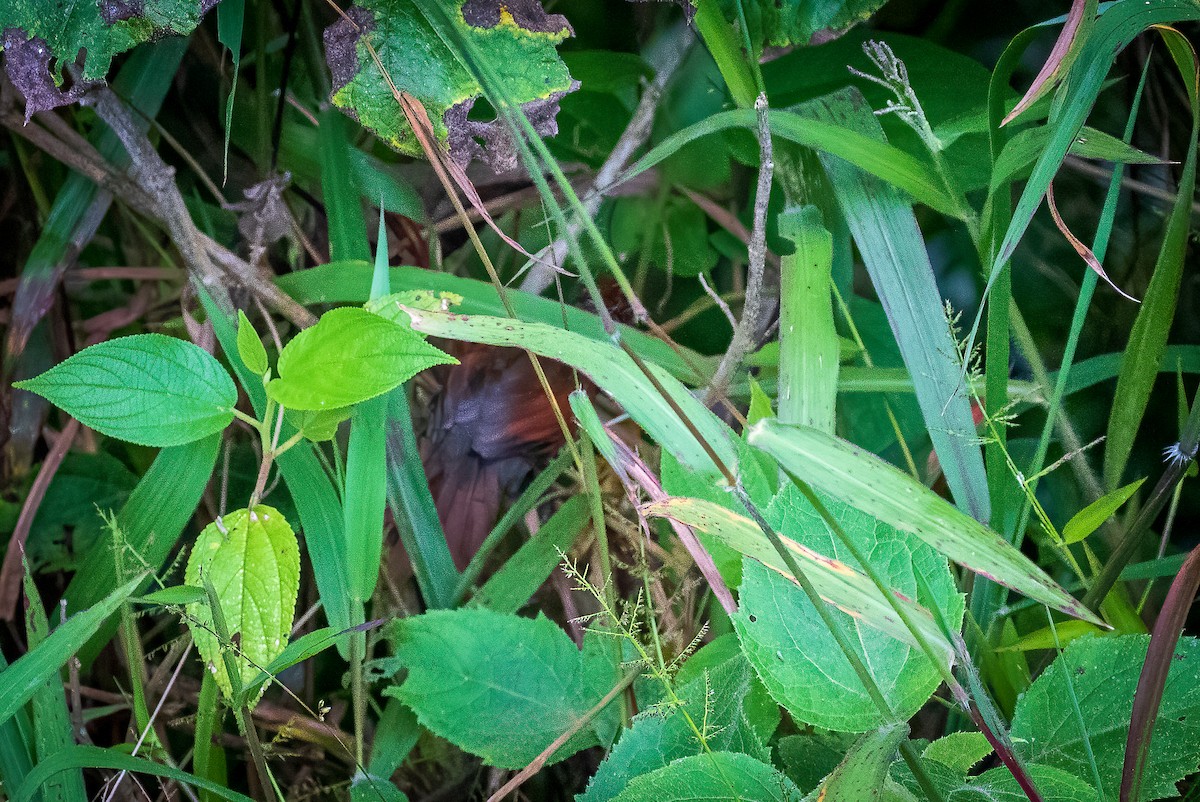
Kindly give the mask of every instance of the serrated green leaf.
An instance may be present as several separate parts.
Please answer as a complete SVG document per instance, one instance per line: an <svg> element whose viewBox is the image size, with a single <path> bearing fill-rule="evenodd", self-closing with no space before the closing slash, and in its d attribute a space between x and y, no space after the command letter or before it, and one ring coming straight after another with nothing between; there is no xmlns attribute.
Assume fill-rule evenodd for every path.
<svg viewBox="0 0 1200 802"><path fill-rule="evenodd" d="M285 410L285 419L293 426L307 439L314 442L328 441L335 437L341 423L349 419L353 412L353 407L339 407L333 409L311 410Z"/></svg>
<svg viewBox="0 0 1200 802"><path fill-rule="evenodd" d="M1135 494L1144 482L1145 477L1102 496L1075 514L1065 526L1062 533L1064 541L1069 545L1083 540L1102 525Z"/></svg>
<svg viewBox="0 0 1200 802"><path fill-rule="evenodd" d="M937 739L928 745L922 754L924 759L938 762L960 772L965 776L972 768L992 752L993 748L985 735L980 732L955 732Z"/></svg>
<svg viewBox="0 0 1200 802"><path fill-rule="evenodd" d="M641 711L602 763L583 794L577 797L577 802L607 802L622 792L634 778L662 768L681 758L695 755L700 749L695 733L684 714L707 728L706 743L710 750L743 753L762 760L770 759L765 745L779 720L779 711L755 676L752 668L738 650L736 638L731 634L713 641L687 660L675 679L680 706L664 705ZM775 714L770 727L756 728L754 719L764 719L768 710Z"/></svg>
<svg viewBox="0 0 1200 802"><path fill-rule="evenodd" d="M277 364L279 376L268 384L268 394L286 408L301 410L325 410L350 406L392 390L417 373L431 366L456 361L405 328L360 308L338 308L325 313L316 325L299 333L283 348Z"/></svg>
<svg viewBox="0 0 1200 802"><path fill-rule="evenodd" d="M800 802L803 795L789 779L769 765L748 755L730 752L714 752L695 755L678 760L663 768L636 778L615 798L615 802L737 802L751 800L758 802Z"/></svg>
<svg viewBox="0 0 1200 802"><path fill-rule="evenodd" d="M946 802L1028 802L1028 797L1007 768L999 767L986 772L955 790L949 796ZM1088 783L1076 776L1051 766L1036 764L1026 764L1026 770L1041 795L1043 802L1096 802L1098 793Z"/></svg>
<svg viewBox="0 0 1200 802"><path fill-rule="evenodd" d="M746 655L776 700L797 720L835 731L865 732L879 726L878 709L807 598L791 579L751 560L744 563L739 609L732 617ZM964 605L944 557L912 535L900 531L842 503L826 500L827 508L887 585L926 608L937 607L948 624L957 631L964 616ZM894 638L880 638L866 619L836 610L831 611L898 716L906 720L918 711L941 683L941 675L917 646ZM764 512L767 520L779 533L816 552L861 572L861 567L827 527L821 516L793 485L788 485ZM934 595L931 599L918 592L917 572Z"/></svg>
<svg viewBox="0 0 1200 802"><path fill-rule="evenodd" d="M106 341L80 351L39 376L12 385L44 397L87 426L109 436L142 445L158 447L182 445L222 430L230 423L238 394L230 376L213 357L192 343L159 334L142 334Z"/></svg>
<svg viewBox="0 0 1200 802"><path fill-rule="evenodd" d="M260 338L243 311L239 310L238 315L237 346L238 353L244 365L253 373L260 376L266 373L269 366L267 354Z"/></svg>
<svg viewBox="0 0 1200 802"><path fill-rule="evenodd" d="M1135 690L1147 651L1149 636L1126 635L1111 637L1088 637L1075 641L1039 676L1017 703L1011 733L1016 753L1026 761L1048 764L1080 777L1092 776L1085 736L1101 776L1104 798L1117 800ZM1200 639L1182 638L1178 643L1167 680L1144 773L1143 801L1176 796L1175 783L1195 771L1200 763L1200 739L1196 735L1200 720L1200 696L1195 691L1200 682ZM1078 719L1063 707L1072 692L1077 700L1088 733L1081 732Z"/></svg>
<svg viewBox="0 0 1200 802"><path fill-rule="evenodd" d="M807 427L787 426L767 419L750 430L749 443L771 454L784 468L817 489L903 531L914 534L953 561L1069 615L1100 625L1099 619L1042 572L1040 568L992 530L962 512L923 485L876 456L838 438Z"/></svg>
<svg viewBox="0 0 1200 802"><path fill-rule="evenodd" d="M498 170L515 167L516 159L503 121L468 121L468 115L483 90L477 78L413 0L364 0L349 8L345 17L325 31L326 56L333 74L332 101L397 150L417 157L424 152L397 104L397 100L366 45L370 41L395 87L420 101L429 116L435 137L462 165L479 156ZM493 0L478 2L452 0L445 11L457 35L471 41L500 75L509 96L520 105L541 135L557 133L555 119L559 98L576 87L555 48L573 32L564 16L545 13L535 0L513 5Z"/></svg>
<svg viewBox="0 0 1200 802"><path fill-rule="evenodd" d="M897 619L894 610L868 578L844 563L821 554L782 535L782 542L793 554L823 599L844 611L850 612L860 621L915 647L920 647L911 632ZM648 516L668 517L696 529L703 543L719 542L762 564L793 582L790 572L757 525L750 519L709 501L685 498L672 498L643 505L640 511ZM953 648L927 610L909 599L896 596L920 634L950 666L953 662ZM782 659L777 655L769 655L774 659Z"/></svg>
<svg viewBox="0 0 1200 802"><path fill-rule="evenodd" d="M613 664L588 658L555 623L544 617L529 619L482 609L463 609L454 611L434 611L397 621L395 642L397 653L409 670L404 684L386 692L410 705L426 728L492 765L507 768L525 767L559 736L571 728L619 681ZM597 742L593 729L585 726L549 759L551 764Z"/></svg>
<svg viewBox="0 0 1200 802"><path fill-rule="evenodd" d="M185 574L185 584L202 588L207 581L214 588L229 635L238 644L233 653L242 686L256 678L261 669L283 652L288 642L299 588L299 550L297 538L286 520L276 509L261 504L252 510L236 510L205 527L191 550ZM198 651L227 697L232 697L233 689L222 653L233 645L221 643L214 631L212 610L205 603L188 606L189 624Z"/></svg>

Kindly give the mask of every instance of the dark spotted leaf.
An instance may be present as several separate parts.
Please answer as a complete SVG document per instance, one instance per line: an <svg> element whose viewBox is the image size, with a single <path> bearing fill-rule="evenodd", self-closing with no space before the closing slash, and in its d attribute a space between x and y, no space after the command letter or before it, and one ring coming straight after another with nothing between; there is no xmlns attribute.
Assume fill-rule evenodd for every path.
<svg viewBox="0 0 1200 802"><path fill-rule="evenodd" d="M479 82L424 16L416 0L364 0L348 9L345 15L325 31L326 56L333 75L332 101L393 147L408 155L422 155L422 148L397 105L397 99L371 54L374 50L396 89L419 99L427 112L438 140L462 166L479 157L498 171L513 168L518 160L508 131L502 120L479 120L471 112L484 91ZM555 47L574 32L564 16L546 13L537 0L456 0L448 4L448 16L463 37L469 39L501 80L506 94L518 103L540 135L556 135L559 98L577 87Z"/></svg>

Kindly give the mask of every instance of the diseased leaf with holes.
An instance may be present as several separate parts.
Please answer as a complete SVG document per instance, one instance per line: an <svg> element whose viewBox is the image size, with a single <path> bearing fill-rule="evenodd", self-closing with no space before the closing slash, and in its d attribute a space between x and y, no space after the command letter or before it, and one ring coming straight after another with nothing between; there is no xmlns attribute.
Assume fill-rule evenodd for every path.
<svg viewBox="0 0 1200 802"><path fill-rule="evenodd" d="M346 14L325 31L326 56L333 75L332 102L357 119L395 149L414 157L424 153L367 45L371 44L396 88L423 103L438 140L461 165L479 157L500 172L517 165L516 153L504 121L468 119L473 107L483 93L481 85L421 12L418 0L366 0L348 8ZM574 32L564 16L546 13L536 0L452 0L446 8L458 35L470 41L499 76L506 94L519 104L540 135L556 135L559 99L576 86L555 48Z"/></svg>
<svg viewBox="0 0 1200 802"><path fill-rule="evenodd" d="M196 27L204 13L216 5L217 0L95 0L65 4L48 0L5 0L0 6L0 27L6 70L13 83L26 99L26 121L36 113L77 101L87 89L104 79L115 56L139 44L171 34L186 35ZM80 80L63 90L63 64L75 62L81 51L86 51Z"/></svg>
<svg viewBox="0 0 1200 802"><path fill-rule="evenodd" d="M1011 734L1016 753L1026 761L1048 764L1085 779L1093 776L1086 745L1070 698L1077 699L1106 799L1117 799L1134 695L1150 638L1140 634L1108 637L1088 637L1071 643L1029 688L1016 705ZM1178 644L1167 680L1144 775L1143 800L1155 800L1176 795L1175 783L1195 771L1200 763L1200 697L1195 690L1200 682L1200 639L1182 638Z"/></svg>
<svg viewBox="0 0 1200 802"><path fill-rule="evenodd" d="M296 536L285 518L272 507L260 505L251 510L236 510L209 524L200 534L189 557L185 574L185 584L203 588L207 579L214 589L231 639L238 645L232 651L243 686L256 679L260 671L282 653L288 643L299 587L299 550ZM232 696L232 687L221 652L232 645L220 643L214 630L212 612L206 603L188 605L189 626L198 651L227 697ZM257 695L248 701L257 702Z"/></svg>
<svg viewBox="0 0 1200 802"><path fill-rule="evenodd" d="M804 593L789 579L753 560L744 561L739 610L732 617L746 655L773 696L797 720L835 731L866 732L879 726L879 711ZM944 557L914 536L900 531L842 503L824 498L828 510L887 585L926 608L937 607L950 627L958 631L965 607ZM880 635L870 624L835 608L832 612L900 719L912 717L926 702L941 682L941 675L916 645ZM779 533L819 553L861 571L862 567L829 529L817 511L790 483L766 509L766 519ZM933 595L918 594L917 572Z"/></svg>
<svg viewBox="0 0 1200 802"><path fill-rule="evenodd" d="M187 444L224 429L232 420L232 409L238 398L232 379L216 359L192 343L160 334L142 334L106 341L80 351L39 376L12 385L44 397L87 426L109 436L142 445L162 447Z"/></svg>
<svg viewBox="0 0 1200 802"><path fill-rule="evenodd" d="M481 609L463 609L452 611L433 611L399 620L395 626L395 650L409 671L403 684L385 691L414 709L422 725L468 752L481 756L486 764L503 768L523 768L560 735L578 725L578 721L618 682L616 667L593 649L579 650L557 625L543 616L532 619ZM550 757L550 764L565 759L581 749L600 743L593 727L583 727Z"/></svg>
<svg viewBox="0 0 1200 802"><path fill-rule="evenodd" d="M391 390L422 370L437 364L456 363L454 359L427 343L412 331L360 308L338 308L325 313L317 324L297 334L283 349L277 362L279 377L268 384L268 395L287 408L297 410L329 410L353 405Z"/></svg>
<svg viewBox="0 0 1200 802"><path fill-rule="evenodd" d="M779 722L779 711L738 649L736 638L731 634L714 640L686 661L675 679L680 707L664 702L640 712L598 769L584 794L577 797L577 802L606 802L621 793L634 778L661 768L678 759L697 754L700 747L693 724L704 734L708 748L715 751L737 752L768 761L771 754L765 745Z"/></svg>
<svg viewBox="0 0 1200 802"><path fill-rule="evenodd" d="M802 794L790 780L771 766L748 755L730 752L714 752L694 755L674 762L663 768L637 778L616 798L616 802L738 802L745 800L760 802L800 802Z"/></svg>

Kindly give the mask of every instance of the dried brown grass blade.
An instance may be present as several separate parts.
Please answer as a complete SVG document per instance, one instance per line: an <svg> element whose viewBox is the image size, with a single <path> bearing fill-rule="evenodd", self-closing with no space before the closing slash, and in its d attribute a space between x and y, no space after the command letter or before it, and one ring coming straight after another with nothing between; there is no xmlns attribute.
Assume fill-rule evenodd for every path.
<svg viewBox="0 0 1200 802"><path fill-rule="evenodd" d="M1076 251L1092 270L1120 295L1136 303L1141 303L1138 299L1128 294L1112 281L1091 249L1071 231L1061 216L1057 208L1054 195L1053 182L1047 186L1046 198L1049 210L1056 225L1060 231Z"/></svg>

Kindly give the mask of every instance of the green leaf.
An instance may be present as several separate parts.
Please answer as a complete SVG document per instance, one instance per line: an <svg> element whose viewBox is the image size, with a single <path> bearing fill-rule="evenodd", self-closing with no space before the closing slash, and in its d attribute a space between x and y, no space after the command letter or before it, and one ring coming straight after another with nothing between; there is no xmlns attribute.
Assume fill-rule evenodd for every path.
<svg viewBox="0 0 1200 802"><path fill-rule="evenodd" d="M897 749L908 733L907 724L891 724L866 734L850 748L844 759L830 775L822 781L817 798L825 802L855 802L873 797L882 788L890 766L895 759Z"/></svg>
<svg viewBox="0 0 1200 802"><path fill-rule="evenodd" d="M340 407L332 409L312 410L285 410L285 419L300 432L307 439L314 442L321 442L331 440L336 436L341 423L349 419L353 413L353 407Z"/></svg>
<svg viewBox="0 0 1200 802"><path fill-rule="evenodd" d="M950 795L946 802L1028 802L1028 797L1007 768L999 767L986 772L955 790ZM1097 802L1097 792L1085 781L1067 772L1050 766L1037 764L1026 764L1026 769L1041 795L1043 802Z"/></svg>
<svg viewBox="0 0 1200 802"><path fill-rule="evenodd" d="M224 429L232 419L232 410L238 398L232 379L216 359L192 343L159 334L142 334L106 341L80 351L39 376L12 385L44 397L87 426L109 436L142 445L159 447L183 445Z"/></svg>
<svg viewBox="0 0 1200 802"><path fill-rule="evenodd" d="M675 679L680 706L663 702L638 714L602 763L583 794L577 797L577 802L607 802L620 794L635 778L667 766L676 760L697 754L701 747L687 718L703 727L709 750L744 753L760 760L770 759L766 744L779 719L779 711L755 676L752 668L740 653L734 635L727 635L708 644L687 660ZM763 720L768 717L767 709L774 713L770 727L755 728L753 719Z"/></svg>
<svg viewBox="0 0 1200 802"><path fill-rule="evenodd" d="M0 5L0 28L3 32L6 68L14 83L26 98L26 120L38 112L75 102L89 85L105 77L115 56L139 44L171 34L187 35L196 27L204 10L213 5L197 0L147 0L137 3L76 2L66 6L45 0L10 0ZM81 50L86 52L80 79L68 90L61 90L63 66L76 62Z"/></svg>
<svg viewBox="0 0 1200 802"><path fill-rule="evenodd" d="M571 728L618 682L613 665L586 657L557 625L544 617L528 619L481 609L465 609L453 611L433 611L396 622L396 653L409 670L404 685L386 691L412 707L424 727L496 767L517 768L527 765L558 737ZM598 742L592 728L584 727L550 758L551 764Z"/></svg>
<svg viewBox="0 0 1200 802"><path fill-rule="evenodd" d="M865 732L879 725L879 711L803 592L788 578L750 559L744 563L739 609L732 617L745 653L774 697L796 720L836 731ZM957 630L961 625L965 607L944 557L914 536L898 530L844 504L825 499L826 507L888 586L927 608L937 607L950 627ZM901 640L879 637L870 622L836 609L831 611L899 718L908 719L923 706L941 682L941 675L919 648ZM861 572L862 568L832 534L818 512L790 483L766 510L766 519L779 533L812 550ZM917 572L933 595L932 599L918 593Z"/></svg>
<svg viewBox="0 0 1200 802"><path fill-rule="evenodd" d="M1096 500L1074 515L1063 529L1063 539L1069 545L1083 540L1102 525L1122 506L1134 495L1144 482L1145 477L1111 492Z"/></svg>
<svg viewBox="0 0 1200 802"><path fill-rule="evenodd" d="M349 8L346 15L325 31L326 56L333 74L333 104L348 112L395 149L412 156L424 155L418 140L408 125L393 93L366 45L371 43L395 88L416 98L426 109L435 137L461 165L481 157L497 170L511 169L517 162L504 121L467 120L473 106L484 90L451 41L444 39L413 0L365 0ZM523 2L515 11L497 0L452 0L445 11L456 36L469 40L502 78L506 92L523 110L542 136L557 133L555 119L559 98L576 87L555 48L573 33L564 16L545 13L537 2Z"/></svg>
<svg viewBox="0 0 1200 802"><path fill-rule="evenodd" d="M815 34L822 33L822 41L832 38L829 34L839 34L870 17L887 0L759 0L748 4L747 13L760 17L761 38L764 43L772 46L809 45ZM726 7L734 4L726 0Z"/></svg>
<svg viewBox="0 0 1200 802"><path fill-rule="evenodd" d="M883 307L908 371L913 376L914 388L929 435L956 503L979 521L990 520L990 504L985 466L975 438L975 426L963 369L934 276L928 251L911 205L893 189L843 161L821 153L820 158ZM858 92L850 89L800 107L800 112L875 140L883 141L883 131Z"/></svg>
<svg viewBox="0 0 1200 802"><path fill-rule="evenodd" d="M1075 617L1101 625L1100 620L1042 572L1040 568L992 530L967 515L905 473L845 441L810 428L787 426L769 420L758 423L750 430L749 443L771 454L784 469L821 491L887 523L901 531L913 533L953 561L1025 595Z"/></svg>
<svg viewBox="0 0 1200 802"><path fill-rule="evenodd" d="M186 585L179 585L161 589L133 600L139 603L162 606L180 606L206 602L206 595L202 589Z"/></svg>
<svg viewBox="0 0 1200 802"><path fill-rule="evenodd" d="M782 542L793 554L823 599L845 611L850 611L860 621L915 647L920 647L911 632L897 619L894 610L868 578L844 563L818 553L782 535ZM714 541L732 548L749 558L743 569L755 560L791 581L793 576L760 529L752 520L711 502L685 498L672 498L643 505L640 509L644 515L667 517L695 528L706 546ZM909 599L897 596L898 600L915 623L921 636L945 659L947 666L953 663L953 648L927 610ZM763 658L780 660L780 655L772 654Z"/></svg>
<svg viewBox="0 0 1200 802"><path fill-rule="evenodd" d="M239 356L246 367L253 373L261 376L266 373L269 366L267 354L260 338L243 311L239 310L238 315L237 346Z"/></svg>
<svg viewBox="0 0 1200 802"><path fill-rule="evenodd" d="M982 732L955 732L938 739L929 744L921 755L924 759L938 762L960 772L965 776L972 768L993 752L993 747Z"/></svg>
<svg viewBox="0 0 1200 802"><path fill-rule="evenodd" d="M1026 761L1050 765L1081 777L1091 776L1089 744L1101 777L1104 798L1117 799L1134 695L1150 639L1142 634L1108 637L1087 637L1071 643L1051 666L1044 671L1019 700L1014 715L1011 734L1016 752ZM1194 772L1200 764L1200 738L1195 737L1200 718L1200 696L1195 692L1200 680L1200 639L1182 638L1178 643L1167 679L1144 774L1144 801L1176 796L1175 783ZM1087 732L1081 732L1078 718L1067 711L1072 693L1078 701Z"/></svg>
<svg viewBox="0 0 1200 802"><path fill-rule="evenodd" d="M716 752L695 755L678 760L661 769L634 779L617 798L614 802L741 802L748 799L757 802L800 802L802 795L791 781L769 765L748 755L730 752Z"/></svg>
<svg viewBox="0 0 1200 802"><path fill-rule="evenodd" d="M123 585L92 607L69 618L42 641L38 646L15 661L0 673L0 687L5 690L0 696L0 723L5 722L17 712L67 661L136 588L144 577L140 576Z"/></svg>
<svg viewBox="0 0 1200 802"><path fill-rule="evenodd" d="M355 629L338 631L335 627L325 627L306 634L291 642L252 679L244 684L243 693L252 698L259 693L258 688L269 682L271 678L291 667L312 657L333 646L345 641Z"/></svg>
<svg viewBox="0 0 1200 802"><path fill-rule="evenodd" d="M76 768L111 769L162 777L201 788L230 802L253 802L251 798L213 782L175 768L145 759L124 754L116 750L87 745L78 745L61 752L42 762L29 774L25 782L12 797L13 802L29 802L49 778L60 772Z"/></svg>
<svg viewBox="0 0 1200 802"><path fill-rule="evenodd" d="M358 308L338 308L325 313L317 324L297 334L284 348L280 355L277 366L279 377L268 384L268 394L289 409L316 410L346 407L388 392L422 370L437 364L456 363L454 359L428 344L414 333L379 316Z"/></svg>
<svg viewBox="0 0 1200 802"><path fill-rule="evenodd" d="M185 574L185 583L198 588L209 582L215 590L230 638L238 645L234 652L234 661L240 676L239 687L256 678L260 670L282 653L288 641L299 588L299 547L294 532L281 514L270 506L260 505L251 510L236 510L208 525L200 534L189 557ZM232 697L233 689L222 654L231 646L221 643L214 631L212 611L206 603L188 606L190 628L198 651L227 697Z"/></svg>

